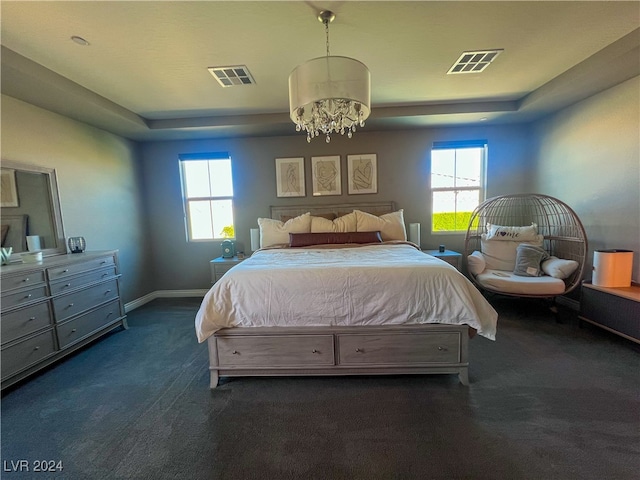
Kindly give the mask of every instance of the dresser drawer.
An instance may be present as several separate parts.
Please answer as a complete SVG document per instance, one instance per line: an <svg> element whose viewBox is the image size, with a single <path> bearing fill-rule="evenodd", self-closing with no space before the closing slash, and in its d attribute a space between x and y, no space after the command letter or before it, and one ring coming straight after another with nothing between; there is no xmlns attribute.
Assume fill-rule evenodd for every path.
<svg viewBox="0 0 640 480"><path fill-rule="evenodd" d="M116 270L114 265L113 267L75 276L70 278L67 278L57 282L51 283L50 287L51 295L57 295L67 293L90 284L105 280L111 277L116 277Z"/></svg>
<svg viewBox="0 0 640 480"><path fill-rule="evenodd" d="M301 336L272 336L232 337L217 337L218 354L219 366L228 366L244 367L248 366L257 367L268 365L270 367L310 365L334 365L333 335Z"/></svg>
<svg viewBox="0 0 640 480"><path fill-rule="evenodd" d="M120 318L120 306L119 301L114 301L95 310L87 313L56 327L60 349L64 348L86 337Z"/></svg>
<svg viewBox="0 0 640 480"><path fill-rule="evenodd" d="M45 285L23 290L15 293L2 296L2 310L4 311L25 304L29 304L48 297Z"/></svg>
<svg viewBox="0 0 640 480"><path fill-rule="evenodd" d="M0 321L2 341L3 344L10 342L18 338L29 334L51 325L50 301L44 302L29 306L3 315Z"/></svg>
<svg viewBox="0 0 640 480"><path fill-rule="evenodd" d="M381 365L439 363L455 363L460 362L460 335L455 332L442 332L429 334L396 334L380 336L376 335L341 334L337 335L337 345L340 365L349 365L372 364Z"/></svg>
<svg viewBox="0 0 640 480"><path fill-rule="evenodd" d="M117 281L114 279L74 293L53 298L53 305L55 318L57 323L73 316L81 313L95 306L114 299L118 298L118 290Z"/></svg>
<svg viewBox="0 0 640 480"><path fill-rule="evenodd" d="M37 363L55 352L55 346L53 330L47 331L10 346L2 348L1 357L1 375L3 379L14 374L21 370Z"/></svg>
<svg viewBox="0 0 640 480"><path fill-rule="evenodd" d="M22 272L16 275L2 275L2 288L3 292L19 288L24 288L44 283L45 279L44 270L39 270L27 272Z"/></svg>
<svg viewBox="0 0 640 480"><path fill-rule="evenodd" d="M105 257L92 258L82 262L74 263L58 267L52 267L47 269L47 274L50 281L54 282L60 279L64 278L84 272L115 265L115 258L112 256L103 256Z"/></svg>

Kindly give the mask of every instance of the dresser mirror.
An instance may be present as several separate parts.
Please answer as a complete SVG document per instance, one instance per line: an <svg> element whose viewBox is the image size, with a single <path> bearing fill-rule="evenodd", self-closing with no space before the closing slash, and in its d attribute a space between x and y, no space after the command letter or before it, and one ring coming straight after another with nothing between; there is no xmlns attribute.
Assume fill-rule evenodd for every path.
<svg viewBox="0 0 640 480"><path fill-rule="evenodd" d="M12 247L14 254L28 251L28 235L30 245L34 251L39 250L46 256L62 254L66 253L66 247L55 170L39 166L23 164L7 160L2 160L1 169L1 190L0 221L2 228L2 248Z"/></svg>

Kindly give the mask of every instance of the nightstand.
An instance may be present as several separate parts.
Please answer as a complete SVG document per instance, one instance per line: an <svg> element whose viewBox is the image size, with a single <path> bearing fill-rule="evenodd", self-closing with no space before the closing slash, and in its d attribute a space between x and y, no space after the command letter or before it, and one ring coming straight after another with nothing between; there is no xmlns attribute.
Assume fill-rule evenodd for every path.
<svg viewBox="0 0 640 480"><path fill-rule="evenodd" d="M459 272L461 269L462 254L454 251L448 250L441 252L437 250L422 250L423 252L445 261L455 267Z"/></svg>
<svg viewBox="0 0 640 480"><path fill-rule="evenodd" d="M219 257L214 259L210 261L210 265L211 279L212 284L216 283L226 272L234 266L239 264L247 257L240 259L236 256L231 258L227 258Z"/></svg>

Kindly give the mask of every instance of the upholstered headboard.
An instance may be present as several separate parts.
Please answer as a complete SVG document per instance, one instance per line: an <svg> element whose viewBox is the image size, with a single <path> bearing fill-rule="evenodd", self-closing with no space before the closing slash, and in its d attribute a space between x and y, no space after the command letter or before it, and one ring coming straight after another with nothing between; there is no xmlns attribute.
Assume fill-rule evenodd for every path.
<svg viewBox="0 0 640 480"><path fill-rule="evenodd" d="M333 213L336 217L349 213L355 209L376 215L381 215L396 211L395 202L385 202L351 203L324 205L305 205L283 206L270 206L272 219L280 220L284 217L294 217L309 212L313 215L326 214Z"/></svg>

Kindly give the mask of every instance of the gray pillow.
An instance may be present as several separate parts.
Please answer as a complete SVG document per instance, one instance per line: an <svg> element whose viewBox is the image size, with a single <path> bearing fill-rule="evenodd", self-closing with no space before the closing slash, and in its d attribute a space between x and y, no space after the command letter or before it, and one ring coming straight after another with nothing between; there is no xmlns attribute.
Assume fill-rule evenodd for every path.
<svg viewBox="0 0 640 480"><path fill-rule="evenodd" d="M524 243L519 245L516 250L516 259L514 271L514 275L523 276L536 277L544 274L541 267L541 263L545 260L549 258L549 254L543 249L537 246Z"/></svg>

